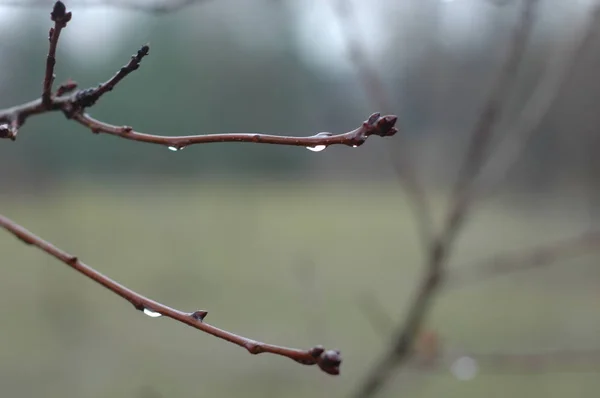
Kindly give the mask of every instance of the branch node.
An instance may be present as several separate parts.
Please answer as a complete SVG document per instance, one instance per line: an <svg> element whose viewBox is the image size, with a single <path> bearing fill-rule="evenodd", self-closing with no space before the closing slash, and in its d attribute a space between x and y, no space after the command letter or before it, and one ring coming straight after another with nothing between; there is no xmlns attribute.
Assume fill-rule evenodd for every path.
<svg viewBox="0 0 600 398"><path fill-rule="evenodd" d="M72 92L77 88L78 84L74 81L70 79L67 80L67 81L61 84L58 88L56 92L56 96L59 97Z"/></svg>
<svg viewBox="0 0 600 398"><path fill-rule="evenodd" d="M132 132L133 131L133 127L129 126L122 126L121 129L121 133L123 134L127 134Z"/></svg>
<svg viewBox="0 0 600 398"><path fill-rule="evenodd" d="M198 310L190 314L191 317L197 320L202 322L204 319L208 314L208 312L204 310Z"/></svg>
<svg viewBox="0 0 600 398"><path fill-rule="evenodd" d="M260 343L256 341L250 340L244 343L244 348L246 348L249 353L254 355L262 353L265 351L261 344L262 343Z"/></svg>

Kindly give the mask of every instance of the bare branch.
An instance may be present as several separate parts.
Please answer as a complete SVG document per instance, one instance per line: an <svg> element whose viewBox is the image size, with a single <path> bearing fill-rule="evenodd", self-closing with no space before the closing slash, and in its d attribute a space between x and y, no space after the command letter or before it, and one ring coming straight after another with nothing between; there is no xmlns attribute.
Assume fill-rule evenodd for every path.
<svg viewBox="0 0 600 398"><path fill-rule="evenodd" d="M112 78L97 87L76 91L78 84L71 80L59 86L54 97L52 93L56 50L61 31L72 18L62 1L56 1L50 17L55 24L49 35L50 46L48 54L42 96L38 99L0 111L0 137L15 140L18 130L29 117L54 111L61 111L67 117L89 128L95 133L105 133L131 140L167 146L171 149L178 150L190 145L218 142L246 142L281 145L304 146L314 150L321 150L331 145L361 146L371 134L386 137L396 134L396 116L382 116L378 113L374 113L356 129L342 134L320 133L310 137L294 137L269 135L258 133L229 133L173 137L151 135L138 132L127 126L115 126L92 118L84 111L96 103L98 99L111 90L125 77L139 68L141 60L149 53L148 45L143 46ZM255 341L212 326L203 322L207 312L202 310L188 313L177 310L138 294L81 262L78 258L56 247L0 214L0 225L26 244L35 246L133 304L135 308L152 317L165 316L247 349L251 354L268 353L284 356L306 365L316 365L327 374L338 375L341 362L341 356L338 350L326 350L320 345L305 351ZM192 4L188 0L178 4Z"/></svg>
<svg viewBox="0 0 600 398"><path fill-rule="evenodd" d="M533 24L533 15L538 0L523 0L521 16L516 26L505 63L488 100L484 105L482 113L471 134L471 139L465 160L454 188L447 220L441 232L430 246L422 279L403 324L394 335L389 349L370 371L355 395L362 398L375 396L380 391L397 367L406 362L411 354L412 346L435 296L438 292L443 278L444 265L448 258L456 237L468 212L464 198L471 186L471 182L484 160L492 131L502 110L508 91L509 84L520 64Z"/></svg>
<svg viewBox="0 0 600 398"><path fill-rule="evenodd" d="M111 78L107 82L100 84L97 88L93 88L81 91L76 95L76 99L72 105L77 110L89 107L95 104L98 99L107 92L112 91L119 82L132 72L138 69L143 58L149 54L149 45L146 44L140 48L136 54L131 56L130 62L126 65L120 68L120 70Z"/></svg>
<svg viewBox="0 0 600 398"><path fill-rule="evenodd" d="M566 49L558 52L551 62L536 89L525 105L514 127L504 134L505 139L502 144L492 155L478 178L479 182L477 196L487 196L500 186L535 134L539 131L539 127L559 96L578 62L585 53L594 37L598 34L600 27L600 3L591 12L588 24L566 44Z"/></svg>
<svg viewBox="0 0 600 398"><path fill-rule="evenodd" d="M486 279L515 272L545 267L568 258L585 254L591 251L600 250L600 231L589 231L574 237L516 252L498 254L488 259L457 270L449 275L448 283L444 287L450 289L457 288Z"/></svg>
<svg viewBox="0 0 600 398"><path fill-rule="evenodd" d="M593 369L597 369L600 364L600 349L590 349L581 350L571 349L556 349L544 351L534 351L526 353L508 353L502 352L492 353L470 353L466 355L485 367L481 372L492 373L513 373L517 372L522 375L523 372L538 373L547 372L553 369L563 372Z"/></svg>
<svg viewBox="0 0 600 398"><path fill-rule="evenodd" d="M47 57L45 75L43 85L42 102L44 106L51 106L51 95L52 85L55 79L54 70L56 60L55 56L58 42L62 29L66 27L72 16L71 12L66 12L66 6L61 1L57 1L55 4L51 13L51 20L55 23L53 28L50 29L49 34L49 51Z"/></svg>
<svg viewBox="0 0 600 398"><path fill-rule="evenodd" d="M360 31L356 28L355 14L350 0L335 0L336 10L344 26L343 30L349 58L356 70L359 80L372 103L382 110L393 109L392 101L381 78L370 62L371 58L357 36ZM430 204L424 188L415 171L414 163L409 152L403 149L398 157L393 156L392 147L388 147L388 152L391 156L393 165L400 182L407 195L414 212L418 230L419 237L426 250L431 245L433 234L433 218Z"/></svg>
<svg viewBox="0 0 600 398"><path fill-rule="evenodd" d="M305 365L316 365L325 372L332 375L338 375L341 362L341 357L338 350L325 350L321 345L308 350L294 349L260 342L240 336L205 323L204 319L208 312L201 310L190 312L184 312L167 306L140 295L97 271L84 263L74 256L56 247L0 214L0 226L10 232L16 237L26 244L35 246L92 280L128 301L137 309L152 317L164 316L185 324L244 348L251 354L270 353L286 357Z"/></svg>
<svg viewBox="0 0 600 398"><path fill-rule="evenodd" d="M447 372L449 367L456 376L462 379L475 377L478 372L493 373L533 372L538 373L550 371L554 368L562 372L568 371L578 366L583 370L588 370L590 365L596 368L600 363L600 349L596 348L582 350L568 349L557 349L542 351L535 351L524 353L492 352L470 352L449 348L444 348L437 333L430 330L423 330L419 334L410 359L406 364L408 371L413 370L420 372ZM361 312L377 332L383 335L392 325L391 317L386 312L381 303L373 296L368 296L369 303L368 307L363 307ZM470 366L471 369L459 369L464 366ZM467 359L467 363L461 364L461 360ZM377 316L377 321L373 316L373 311Z"/></svg>
<svg viewBox="0 0 600 398"><path fill-rule="evenodd" d="M374 114L358 128L349 132L340 134L322 133L308 137L277 136L258 133L227 133L187 136L181 136L171 137L151 135L137 132L127 126L115 126L99 121L84 113L75 113L71 118L89 128L95 133L105 133L136 141L156 144L166 146L173 150L180 150L190 145L223 142L246 142L253 143L308 147L313 148L326 147L332 145L343 145L357 147L363 144L370 135L377 135L383 137L395 134L396 130L393 126L396 120L396 116L387 116L381 117L379 113Z"/></svg>
<svg viewBox="0 0 600 398"><path fill-rule="evenodd" d="M51 32L51 48L48 58L43 98L0 111L0 123L11 123L17 119L19 127L31 116L53 111L62 111L66 117L72 119L89 128L95 133L105 133L131 140L162 145L174 150L180 150L189 145L222 142L242 142L307 147L320 149L332 145L342 145L357 147L363 144L369 136L374 135L384 137L391 136L397 133L395 126L398 117L392 115L382 116L378 113L374 113L356 129L346 133L336 134L323 132L307 137L281 136L258 133L224 133L183 136L160 136L141 133L128 126L116 126L95 119L83 112L87 108L93 106L100 97L111 90L124 78L132 72L138 69L142 60L149 52L149 46L145 45L110 79L97 87L77 91L71 94L77 87L76 83L69 81L58 88L56 99L49 95L53 78L54 53L60 30L70 19L72 13L67 13L61 2L57 2L53 13L56 26ZM0 138L16 139L16 129L0 126Z"/></svg>
<svg viewBox="0 0 600 398"><path fill-rule="evenodd" d="M469 146L455 185L452 200L451 208L448 214L446 239L452 240L455 233L460 227L465 217L472 189L472 183L480 170L488 152L490 142L495 126L503 111L506 100L514 83L517 72L526 48L533 24L534 13L538 0L522 0L523 4L519 23L514 31L507 57L493 88L472 131Z"/></svg>

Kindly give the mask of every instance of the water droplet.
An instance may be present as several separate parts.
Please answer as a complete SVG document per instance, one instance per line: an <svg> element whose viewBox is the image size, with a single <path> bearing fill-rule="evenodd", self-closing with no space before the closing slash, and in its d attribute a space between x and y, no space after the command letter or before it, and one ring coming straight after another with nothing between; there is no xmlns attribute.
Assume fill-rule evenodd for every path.
<svg viewBox="0 0 600 398"><path fill-rule="evenodd" d="M359 146L357 145L352 145L353 148L357 148Z"/></svg>
<svg viewBox="0 0 600 398"><path fill-rule="evenodd" d="M459 358L453 362L450 369L452 374L459 380L464 381L472 380L476 376L478 372L478 366L477 362L473 357L464 356Z"/></svg>
<svg viewBox="0 0 600 398"><path fill-rule="evenodd" d="M147 308L144 308L143 311L144 314L148 316L153 318L157 318L162 316L162 314L153 311Z"/></svg>
<svg viewBox="0 0 600 398"><path fill-rule="evenodd" d="M306 147L309 151L318 152L322 151L326 149L326 146L324 145L316 145L318 146L310 147Z"/></svg>
<svg viewBox="0 0 600 398"><path fill-rule="evenodd" d="M314 152L320 152L326 149L327 146L325 145L315 145L317 146L310 147L306 147L306 149L307 149ZM316 133L315 137L329 137L333 135L332 133L326 132L321 132L317 134Z"/></svg>

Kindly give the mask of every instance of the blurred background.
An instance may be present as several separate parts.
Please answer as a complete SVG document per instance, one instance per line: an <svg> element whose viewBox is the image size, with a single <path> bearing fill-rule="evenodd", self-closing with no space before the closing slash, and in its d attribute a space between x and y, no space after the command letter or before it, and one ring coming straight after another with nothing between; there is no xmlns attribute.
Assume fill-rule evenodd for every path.
<svg viewBox="0 0 600 398"><path fill-rule="evenodd" d="M57 53L56 84L71 78L85 88L107 80L146 42L152 49L140 67L89 110L91 115L109 123L130 125L146 133L173 135L240 131L299 136L352 130L375 111L399 115L399 134L390 138L371 137L361 148L331 147L316 153L301 148L248 144L210 144L173 152L161 147L92 133L58 113L33 117L21 128L17 141L0 141L0 212L139 293L182 310L208 309L208 323L262 341L304 349L319 344L343 351L342 373L336 379L282 357L248 355L244 350L167 319L146 317L131 305L48 256L3 232L0 237L0 389L5 397L309 397L350 396L389 344L394 328L403 318L421 277L423 253L412 208L399 178L399 157L407 156L433 207L436 225L441 221L474 124L504 61L521 7L517 0L347 0L345 10L334 0L204 0L166 14L146 10L164 1L124 1L105 6L73 0L65 2L74 17L62 34ZM427 348L444 357L433 366L408 365L387 385L382 397L538 397L591 396L600 389L600 255L588 249L538 269L452 284L440 293L427 320ZM600 78L600 33L590 36L527 144L490 195L475 205L448 264L450 277L498 253L558 242L600 227ZM500 146L523 115L530 98L553 65L572 58L571 48L587 28L595 0L539 0L531 36L505 111L494 132L493 147ZM52 1L0 1L0 109L36 99L41 93ZM360 73L362 61L385 90L386 101L375 99ZM359 62L353 55L353 47L361 49Z"/></svg>

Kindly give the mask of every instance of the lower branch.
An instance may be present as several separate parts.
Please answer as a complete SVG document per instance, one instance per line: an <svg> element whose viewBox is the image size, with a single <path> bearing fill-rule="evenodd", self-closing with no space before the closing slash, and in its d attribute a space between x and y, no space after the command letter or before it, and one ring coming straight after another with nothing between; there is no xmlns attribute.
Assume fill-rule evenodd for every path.
<svg viewBox="0 0 600 398"><path fill-rule="evenodd" d="M305 365L316 365L323 371L331 375L338 375L341 362L340 352L336 350L325 350L322 346L317 346L308 350L303 350L290 348L259 342L218 328L203 322L207 312L202 310L191 312L185 312L172 308L143 296L124 286L95 270L81 261L76 257L56 247L50 243L37 236L8 218L0 215L0 226L4 228L26 244L35 246L128 301L138 310L151 317L164 316L185 324L244 348L251 354L270 353L286 357Z"/></svg>

